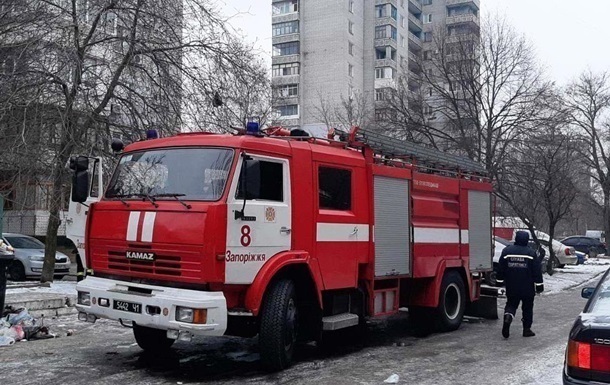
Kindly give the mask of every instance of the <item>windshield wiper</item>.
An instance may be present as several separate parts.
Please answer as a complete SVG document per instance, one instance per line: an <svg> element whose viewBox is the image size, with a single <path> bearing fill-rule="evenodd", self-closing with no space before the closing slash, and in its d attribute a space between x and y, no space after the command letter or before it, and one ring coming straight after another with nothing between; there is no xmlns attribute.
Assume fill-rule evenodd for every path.
<svg viewBox="0 0 610 385"><path fill-rule="evenodd" d="M181 203L185 208L190 209L193 207L191 205L186 203L179 198L184 196L187 194L171 193L162 193L160 194L155 194L150 197L155 198L169 197L173 198L177 201Z"/></svg>
<svg viewBox="0 0 610 385"><path fill-rule="evenodd" d="M118 195L106 196L109 198L115 198L119 200L127 207L131 206L124 200L124 198L128 198L132 196L131 194L116 194Z"/></svg>
<svg viewBox="0 0 610 385"><path fill-rule="evenodd" d="M121 198L125 198L136 197L143 198L148 200L152 203L155 208L159 207L159 206L155 201L155 199L148 194L138 193L132 193L128 194L119 194L110 196L107 198L116 198L128 206L130 206Z"/></svg>

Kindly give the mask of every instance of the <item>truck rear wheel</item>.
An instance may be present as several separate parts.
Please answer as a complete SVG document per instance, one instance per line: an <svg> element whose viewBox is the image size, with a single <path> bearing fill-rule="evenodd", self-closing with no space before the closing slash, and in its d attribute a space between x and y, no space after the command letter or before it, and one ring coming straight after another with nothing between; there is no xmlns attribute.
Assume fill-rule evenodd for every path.
<svg viewBox="0 0 610 385"><path fill-rule="evenodd" d="M271 286L265 297L261 313L259 337L259 343L262 363L269 370L276 371L281 370L291 365L297 339L298 321L298 309L296 299L296 292L294 282L290 280L284 279L276 282Z"/></svg>
<svg viewBox="0 0 610 385"><path fill-rule="evenodd" d="M138 325L134 323L133 328L134 336L139 346L144 350L154 352L166 351L174 344L174 340L166 337L166 331Z"/></svg>
<svg viewBox="0 0 610 385"><path fill-rule="evenodd" d="M437 320L439 330L443 332L457 330L461 324L463 317L466 303L465 286L463 281L459 273L455 271L450 271L445 273L442 282L438 307L437 308Z"/></svg>

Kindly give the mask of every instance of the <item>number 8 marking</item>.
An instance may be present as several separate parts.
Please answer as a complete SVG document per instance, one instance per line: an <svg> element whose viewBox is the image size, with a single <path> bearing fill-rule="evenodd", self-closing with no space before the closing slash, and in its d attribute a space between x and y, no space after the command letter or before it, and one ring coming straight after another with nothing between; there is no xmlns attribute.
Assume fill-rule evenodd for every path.
<svg viewBox="0 0 610 385"><path fill-rule="evenodd" d="M240 241L242 246L246 247L250 245L251 241L251 230L249 226L245 225L241 227L241 236Z"/></svg>

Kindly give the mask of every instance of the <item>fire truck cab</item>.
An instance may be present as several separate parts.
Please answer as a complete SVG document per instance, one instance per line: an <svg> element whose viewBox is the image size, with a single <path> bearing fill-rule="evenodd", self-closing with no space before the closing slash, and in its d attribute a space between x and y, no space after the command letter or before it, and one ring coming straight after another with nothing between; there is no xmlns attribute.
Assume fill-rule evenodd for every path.
<svg viewBox="0 0 610 385"><path fill-rule="evenodd" d="M297 340L317 340L322 333L361 325L365 317L388 316L408 306L411 319L442 331L458 329L466 306L479 298L481 273L492 269L491 186L478 163L355 128L340 141L281 135L280 129L264 135L255 129L243 135L189 133L127 145L101 200L88 206L85 246L89 275L77 285L79 318L93 323L98 318L114 319L133 328L136 341L145 350L168 349L175 340L190 340L193 335L259 335L261 360L269 369L278 370L290 365ZM86 201L87 169L84 164L74 175L73 201Z"/></svg>

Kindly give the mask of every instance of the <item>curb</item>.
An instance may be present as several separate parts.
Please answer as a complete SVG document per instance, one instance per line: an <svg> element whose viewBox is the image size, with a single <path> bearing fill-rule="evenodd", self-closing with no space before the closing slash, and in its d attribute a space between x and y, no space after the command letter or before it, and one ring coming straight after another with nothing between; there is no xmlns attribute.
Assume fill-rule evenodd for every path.
<svg viewBox="0 0 610 385"><path fill-rule="evenodd" d="M22 308L26 308L31 315L36 318L45 317L52 317L73 314L77 312L74 306L76 300L76 296L61 294L39 293L34 294L30 293L26 296L18 293L16 294L6 294L5 306L10 306L16 309Z"/></svg>

